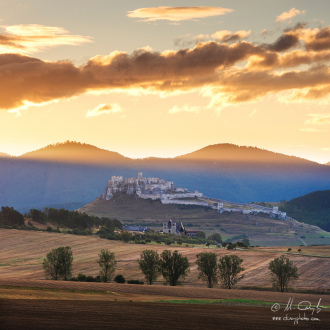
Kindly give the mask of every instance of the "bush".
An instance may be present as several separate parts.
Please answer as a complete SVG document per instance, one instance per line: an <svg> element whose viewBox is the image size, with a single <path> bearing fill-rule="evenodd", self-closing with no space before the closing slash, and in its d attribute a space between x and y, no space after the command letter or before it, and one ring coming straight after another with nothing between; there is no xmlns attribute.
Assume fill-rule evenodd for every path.
<svg viewBox="0 0 330 330"><path fill-rule="evenodd" d="M46 231L51 232L53 231L52 227L48 226L46 230Z"/></svg>
<svg viewBox="0 0 330 330"><path fill-rule="evenodd" d="M77 280L82 282L86 281L86 277L88 277L84 274L79 273L77 277Z"/></svg>
<svg viewBox="0 0 330 330"><path fill-rule="evenodd" d="M114 281L117 283L125 283L126 281L124 277L122 276L124 275L119 274L115 276Z"/></svg>
<svg viewBox="0 0 330 330"><path fill-rule="evenodd" d="M127 283L130 284L142 284L143 286L144 282L143 281L137 280L128 280Z"/></svg>

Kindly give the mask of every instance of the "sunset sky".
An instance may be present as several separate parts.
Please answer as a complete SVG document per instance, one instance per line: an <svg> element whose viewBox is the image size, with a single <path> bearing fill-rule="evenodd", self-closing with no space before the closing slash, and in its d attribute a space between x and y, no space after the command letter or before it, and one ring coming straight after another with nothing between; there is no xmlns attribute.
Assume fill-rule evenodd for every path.
<svg viewBox="0 0 330 330"><path fill-rule="evenodd" d="M98 0L0 0L0 152L17 155L55 143L69 140L87 143L131 157L161 156L166 157L187 153L211 144L224 143L252 146L305 158L322 163L330 162L330 0L324 0L229 0L124 1Z"/></svg>

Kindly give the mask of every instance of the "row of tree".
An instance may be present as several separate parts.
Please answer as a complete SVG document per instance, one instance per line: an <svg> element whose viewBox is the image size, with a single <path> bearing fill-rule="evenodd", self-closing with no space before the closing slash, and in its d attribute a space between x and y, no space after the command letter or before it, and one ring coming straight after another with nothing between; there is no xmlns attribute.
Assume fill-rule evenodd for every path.
<svg viewBox="0 0 330 330"><path fill-rule="evenodd" d="M69 211L63 208L59 209L53 208L46 208L42 211L37 209L30 209L29 213L25 214L25 217L30 218L35 221L42 223L50 222L56 225L65 227L73 229L76 228L81 230L95 228L93 227L104 226L111 229L111 233L116 229L114 228L122 229L122 225L120 221L116 219L100 218L95 216L91 216L85 213L81 213L77 211Z"/></svg>
<svg viewBox="0 0 330 330"><path fill-rule="evenodd" d="M169 250L165 250L159 255L157 251L153 250L142 250L138 264L148 283L152 285L161 274L167 284L174 286L178 285L188 274L190 267L188 259L176 250L173 252ZM225 288L230 289L244 276L239 276L244 269L241 265L244 260L235 255L227 255L219 258L219 263L215 253L210 252L198 253L196 262L199 273L198 278L203 280L210 289L220 281ZM71 278L73 257L71 249L69 246L55 249L48 253L43 261L43 266L46 277L56 280L60 279L67 280ZM282 256L271 261L268 267L272 274L273 284L274 288L283 292L289 285L290 281L298 278L297 268L290 259ZM101 268L99 278L103 282L108 282L112 280L116 269L117 263L114 252L108 250L102 249L99 254L98 264Z"/></svg>

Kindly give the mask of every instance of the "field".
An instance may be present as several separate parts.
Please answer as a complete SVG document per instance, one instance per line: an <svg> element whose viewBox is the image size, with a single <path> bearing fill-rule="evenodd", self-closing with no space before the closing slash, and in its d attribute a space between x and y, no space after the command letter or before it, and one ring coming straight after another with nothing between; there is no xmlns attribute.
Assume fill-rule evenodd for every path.
<svg viewBox="0 0 330 330"><path fill-rule="evenodd" d="M242 287L253 287L270 288L271 284L268 263L287 249L278 248L274 250L262 248L244 251L230 251L223 249L191 248L175 246L130 244L117 241L110 241L94 236L93 237L43 232L37 232L3 229L0 232L0 278L13 279L23 279L44 280L42 265L42 260L51 249L61 246L68 246L72 248L74 258L73 267L73 275L76 276L80 273L96 276L100 270L97 261L99 251L104 248L114 251L118 262L116 274L121 274L127 279L136 279L143 280L143 275L139 269L137 261L143 249L154 249L160 253L165 249L178 250L187 257L190 263L190 272L185 281L185 285L194 286L205 286L198 278L197 266L195 262L197 253L210 250L220 256L227 254L237 254L243 259L244 279L238 283ZM325 290L330 288L330 275L329 258L302 255L290 253L290 257L298 267L300 275L294 286L302 290ZM323 246L321 254L325 256L329 255L330 247ZM302 253L306 252L302 246ZM161 278L158 283L162 283Z"/></svg>
<svg viewBox="0 0 330 330"><path fill-rule="evenodd" d="M319 257L291 254L289 255L299 270L300 278L294 285L296 293L271 292L268 265L271 260L285 252L283 248L256 248L246 251L229 251L222 249L211 249L219 256L227 254L236 254L243 258L244 277L235 290L226 290L219 287L209 289L197 278L196 253L210 250L206 248L168 247L153 245L139 245L101 239L97 237L89 237L43 232L32 232L2 229L0 235L0 320L1 328L8 329L97 329L103 327L117 329L219 329L219 325L232 329L264 329L268 327L274 329L297 327L293 319L289 321L283 319L288 313L291 318L297 318L302 312L297 309L297 305L302 301L317 305L320 299L321 312L313 315L311 310L304 311L308 320L298 320L300 329L327 329L330 321L330 295L321 292L327 292L330 286L330 276L329 261L330 247L310 247L302 252L323 255ZM101 248L109 249L114 252L118 261L117 274L123 274L126 279L144 279L137 265L140 252L145 249L155 249L160 252L165 249L178 250L189 258L191 270L183 286L175 287L164 286L161 279L153 286L106 283L91 283L45 280L41 264L47 252L56 247L68 245L72 247L74 259L73 276L82 273L94 276L98 274L97 256ZM284 309L290 298L294 298L293 309L285 314ZM280 308L280 312L272 312L271 308L276 302ZM249 286L260 290L248 290ZM283 317L280 321L272 318ZM319 319L312 321L312 317Z"/></svg>
<svg viewBox="0 0 330 330"><path fill-rule="evenodd" d="M224 239L235 239L235 237L248 237L252 245L267 246L282 246L293 245L293 246L317 244L330 244L330 233L326 232L315 226L286 220L279 220L261 216L224 212L222 215L215 210L209 208L179 205L164 205L159 201L154 201L141 199L137 199L132 196L124 194L117 194L116 197L108 201L99 198L78 210L96 216L103 217L116 218L120 220L125 224L141 224L155 230L161 230L163 221L166 217L183 223L187 230L202 230L208 235L218 231Z"/></svg>
<svg viewBox="0 0 330 330"><path fill-rule="evenodd" d="M217 329L221 328L234 329L284 329L296 328L303 329L327 329L330 322L330 312L322 311L314 316L315 320L311 319L311 312L307 313L308 321L298 320L298 325L294 324L294 320L286 321L280 321L272 320L275 314L271 312L270 308L239 306L196 305L176 304L161 304L134 302L106 302L101 301L49 300L0 300L0 307L3 312L0 316L1 326L5 329L111 329ZM281 311L276 313L276 317L285 317L285 313ZM296 311L290 313L294 319L300 314Z"/></svg>

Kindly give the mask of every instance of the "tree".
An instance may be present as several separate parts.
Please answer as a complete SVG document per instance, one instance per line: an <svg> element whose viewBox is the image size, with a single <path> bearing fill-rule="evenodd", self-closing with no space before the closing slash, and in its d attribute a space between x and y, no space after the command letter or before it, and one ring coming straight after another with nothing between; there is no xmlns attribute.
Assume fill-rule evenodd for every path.
<svg viewBox="0 0 330 330"><path fill-rule="evenodd" d="M71 248L67 246L68 247L60 247L49 252L46 256L43 261L43 267L45 272L46 278L50 278L54 280L58 280L60 278L67 280L71 277L72 271L72 264L73 258Z"/></svg>
<svg viewBox="0 0 330 330"><path fill-rule="evenodd" d="M248 246L250 246L250 242L248 238L244 238L243 237L242 242Z"/></svg>
<svg viewBox="0 0 330 330"><path fill-rule="evenodd" d="M160 260L158 252L153 250L143 250L140 255L140 259L138 259L139 266L142 272L145 276L147 282L151 285L156 280L159 275L161 271L160 266Z"/></svg>
<svg viewBox="0 0 330 330"><path fill-rule="evenodd" d="M176 286L179 282L179 280L185 278L189 270L189 264L188 259L181 254L176 250L173 253L169 250L164 250L161 255L160 266L161 264L161 271L166 283L168 283L172 286Z"/></svg>
<svg viewBox="0 0 330 330"><path fill-rule="evenodd" d="M227 255L223 257L220 257L218 267L219 268L220 280L224 286L226 288L231 289L237 281L241 279L242 277L239 278L238 275L240 272L244 271L244 268L240 266L244 259L240 259L237 255L231 255L229 256Z"/></svg>
<svg viewBox="0 0 330 330"><path fill-rule="evenodd" d="M208 237L208 240L214 241L221 244L222 243L222 239L220 234L219 233L215 233L213 234Z"/></svg>
<svg viewBox="0 0 330 330"><path fill-rule="evenodd" d="M200 238L205 239L206 237L206 235L204 231L198 231L196 234L196 238Z"/></svg>
<svg viewBox="0 0 330 330"><path fill-rule="evenodd" d="M208 252L210 253L201 253L197 254L197 259L196 263L198 266L199 274L198 278L203 280L207 282L207 287L212 288L214 284L218 283L217 274L217 257L215 253Z"/></svg>
<svg viewBox="0 0 330 330"><path fill-rule="evenodd" d="M114 252L110 252L109 250L102 249L99 254L99 258L98 263L101 268L100 275L101 280L102 282L106 282L110 281L115 271L117 263Z"/></svg>
<svg viewBox="0 0 330 330"><path fill-rule="evenodd" d="M0 224L2 224L12 226L20 226L24 225L24 216L13 208L14 207L3 206L1 207L0 218Z"/></svg>
<svg viewBox="0 0 330 330"><path fill-rule="evenodd" d="M292 261L288 258L286 258L283 254L282 256L271 261L268 268L269 268L272 274L273 288L282 291L280 292L284 292L286 288L288 288L289 284L291 280L295 280L299 277L297 273L298 270L296 266L293 265L293 261Z"/></svg>
<svg viewBox="0 0 330 330"><path fill-rule="evenodd" d="M123 230L125 231L122 231L120 235L121 239L122 240L127 243L128 242L132 239L132 235L129 231Z"/></svg>

